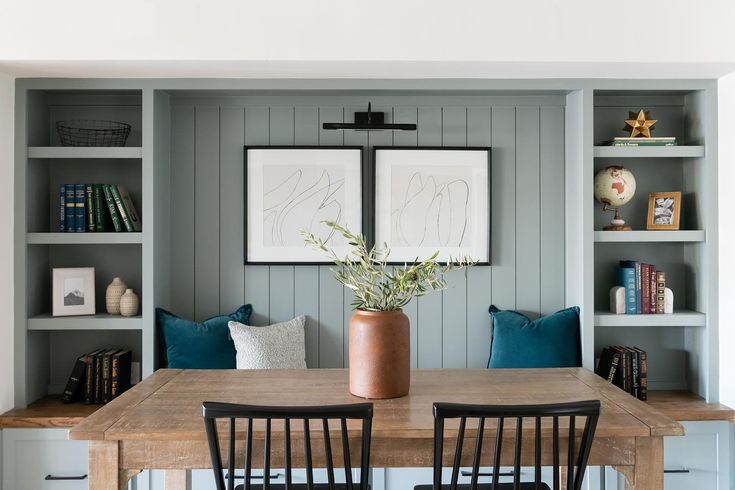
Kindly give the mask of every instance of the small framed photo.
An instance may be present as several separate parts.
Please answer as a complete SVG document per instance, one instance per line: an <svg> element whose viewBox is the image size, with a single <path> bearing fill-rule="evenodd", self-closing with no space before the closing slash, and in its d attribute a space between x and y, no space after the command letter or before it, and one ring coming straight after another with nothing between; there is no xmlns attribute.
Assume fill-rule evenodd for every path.
<svg viewBox="0 0 735 490"><path fill-rule="evenodd" d="M325 225L323 221L334 221L356 234L363 233L363 148L359 146L245 146L244 199L244 264L326 264L323 254L305 245L301 232L306 229L321 238L340 256L347 256L351 247L341 235Z"/></svg>
<svg viewBox="0 0 735 490"><path fill-rule="evenodd" d="M437 261L444 263L461 256L469 256L484 265L490 264L491 222L491 149L487 147L374 147L373 161L375 174L373 191L375 231L374 242L379 245L386 243L391 247L390 262L395 263L410 263L430 256L438 250Z"/></svg>
<svg viewBox="0 0 735 490"><path fill-rule="evenodd" d="M680 225L681 192L657 192L650 194L649 199L647 226L647 230L678 230Z"/></svg>
<svg viewBox="0 0 735 490"><path fill-rule="evenodd" d="M53 268L52 301L52 316L89 315L96 314L95 305L95 270L92 266L88 268Z"/></svg>

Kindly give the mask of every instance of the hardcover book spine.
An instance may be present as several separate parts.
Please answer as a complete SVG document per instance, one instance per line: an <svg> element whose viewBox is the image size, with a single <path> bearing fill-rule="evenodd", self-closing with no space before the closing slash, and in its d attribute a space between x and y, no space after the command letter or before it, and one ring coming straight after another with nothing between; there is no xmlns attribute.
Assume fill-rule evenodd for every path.
<svg viewBox="0 0 735 490"><path fill-rule="evenodd" d="M656 265L649 265L649 309L648 313L652 314L656 314L656 293L657 289L656 276Z"/></svg>
<svg viewBox="0 0 735 490"><path fill-rule="evenodd" d="M638 358L637 354L633 349L629 349L631 361L632 368L631 373L631 394L637 398L639 397L639 373Z"/></svg>
<svg viewBox="0 0 735 490"><path fill-rule="evenodd" d="M85 356L85 391L84 389L85 397L85 403L90 404L94 403L95 376L95 363L96 355L100 350L95 350Z"/></svg>
<svg viewBox="0 0 735 490"><path fill-rule="evenodd" d="M110 400L110 393L111 385L110 387L111 373L111 357L108 352L104 354L102 361L102 380L103 378L102 388L101 403L108 403Z"/></svg>
<svg viewBox="0 0 735 490"><path fill-rule="evenodd" d="M65 212L66 232L76 232L76 195L75 186L72 184L65 184Z"/></svg>
<svg viewBox="0 0 735 490"><path fill-rule="evenodd" d="M85 363L86 356L81 356L76 361L65 388L62 397L62 403L71 403L77 400L79 394L82 387L82 384L86 368L86 361Z"/></svg>
<svg viewBox="0 0 735 490"><path fill-rule="evenodd" d="M102 369L102 361L103 357L101 353L95 356L95 372L94 399L94 403L98 404L101 403L102 397L102 386L103 382Z"/></svg>
<svg viewBox="0 0 735 490"><path fill-rule="evenodd" d="M115 232L122 232L122 224L119 217L116 209L116 205L110 188L111 186L107 184L103 184L103 190L104 196L106 201L110 217Z"/></svg>
<svg viewBox="0 0 735 490"><path fill-rule="evenodd" d="M636 313L641 315L642 311L642 299L641 288L642 284L641 271L641 264L637 261L635 266L636 276Z"/></svg>
<svg viewBox="0 0 735 490"><path fill-rule="evenodd" d="M107 232L106 207L103 203L103 198L104 200L101 184L93 184L93 191L94 209L95 217L95 228L97 232Z"/></svg>
<svg viewBox="0 0 735 490"><path fill-rule="evenodd" d="M663 314L664 312L665 297L666 279L664 271L656 271L656 314Z"/></svg>
<svg viewBox="0 0 735 490"><path fill-rule="evenodd" d="M60 202L59 228L59 232L66 232L66 225L65 221L66 213L66 186L61 183L59 192Z"/></svg>
<svg viewBox="0 0 735 490"><path fill-rule="evenodd" d="M131 197L126 188L122 186L117 186L117 189L133 230L127 230L132 231L138 232L142 231L142 228L140 218L134 205Z"/></svg>
<svg viewBox="0 0 735 490"><path fill-rule="evenodd" d="M639 399L643 401L647 401L647 353L639 348L639 360L640 380Z"/></svg>
<svg viewBox="0 0 735 490"><path fill-rule="evenodd" d="M620 359L620 354L616 352L613 354L612 361L609 375L608 376L608 382L613 383L615 378L615 376L619 367Z"/></svg>
<svg viewBox="0 0 735 490"><path fill-rule="evenodd" d="M77 232L82 232L86 231L86 222L85 199L85 184L76 184L75 187L75 226Z"/></svg>
<svg viewBox="0 0 735 490"><path fill-rule="evenodd" d="M87 211L86 220L86 231L92 232L96 232L96 222L95 218L94 209L93 186L90 184L86 184L85 188L86 198L86 213Z"/></svg>
<svg viewBox="0 0 735 490"><path fill-rule="evenodd" d="M641 264L641 288L642 306L641 313L648 314L650 305L649 306L650 296L649 288L650 286L650 279L649 264Z"/></svg>
<svg viewBox="0 0 735 490"><path fill-rule="evenodd" d="M635 279L635 272L634 268L624 267L619 269L620 279L620 285L625 288L626 308L626 314L636 314L636 302Z"/></svg>
<svg viewBox="0 0 735 490"><path fill-rule="evenodd" d="M111 397L113 399L120 395L130 388L132 352L129 350L116 353L113 357L112 382Z"/></svg>
<svg viewBox="0 0 735 490"><path fill-rule="evenodd" d="M117 210L125 227L128 232L134 231L132 223L126 210L117 187L111 184L110 190L114 200L117 207Z"/></svg>

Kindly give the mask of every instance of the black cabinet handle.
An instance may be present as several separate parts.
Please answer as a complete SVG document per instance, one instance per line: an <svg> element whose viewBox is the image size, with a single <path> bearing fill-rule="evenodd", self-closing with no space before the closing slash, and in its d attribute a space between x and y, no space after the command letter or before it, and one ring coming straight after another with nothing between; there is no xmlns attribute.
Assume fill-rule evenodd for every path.
<svg viewBox="0 0 735 490"><path fill-rule="evenodd" d="M88 475L86 474L78 476L56 476L48 474L44 479L44 480L49 481L62 481L79 480L83 480L87 479Z"/></svg>
<svg viewBox="0 0 735 490"><path fill-rule="evenodd" d="M272 473L274 474L270 474L270 479L276 479L283 475L280 474L282 473ZM262 479L265 477L262 475L251 475L251 480L256 479ZM244 475L233 475L233 479L244 479ZM229 474L225 474L225 479L229 479Z"/></svg>
<svg viewBox="0 0 735 490"><path fill-rule="evenodd" d="M690 473L690 469L681 468L683 469L666 469L664 470L664 474L685 474Z"/></svg>
<svg viewBox="0 0 735 490"><path fill-rule="evenodd" d="M514 476L514 472L515 471L512 470L505 472L500 472L497 476L504 477L510 477ZM493 473L489 473L479 472L477 477L492 477ZM464 470L461 471L461 476L468 477L468 476L472 476L472 472Z"/></svg>

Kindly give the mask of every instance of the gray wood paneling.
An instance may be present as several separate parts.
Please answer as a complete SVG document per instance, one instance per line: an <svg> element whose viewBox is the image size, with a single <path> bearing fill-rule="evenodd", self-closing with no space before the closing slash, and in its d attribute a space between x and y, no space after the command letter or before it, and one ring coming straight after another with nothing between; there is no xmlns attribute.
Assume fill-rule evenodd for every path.
<svg viewBox="0 0 735 490"><path fill-rule="evenodd" d="M410 100L405 104L376 103L374 110L386 112L388 120L419 123L418 131L377 132L327 131L321 129L322 122L351 121L356 110L364 110L368 99L361 96L333 98L303 96L280 99L252 97L245 99L216 98L192 99L178 98L171 102L171 203L172 212L171 309L183 315L201 318L217 313L228 313L244 302L254 305L253 324L262 325L307 315L306 352L309 367L346 367L351 293L335 281L329 266L243 266L243 144L365 145L368 149L375 145L492 146L492 265L446 274L450 289L414 300L403 308L411 321L412 367L483 367L487 362L491 330L487 309L491 303L503 308L519 308L534 314L551 312L564 305L564 196L556 191L564 181L563 106L542 103L534 98L506 98L499 107L492 98L470 105L436 96ZM367 151L365 179L370 178L371 154Z"/></svg>

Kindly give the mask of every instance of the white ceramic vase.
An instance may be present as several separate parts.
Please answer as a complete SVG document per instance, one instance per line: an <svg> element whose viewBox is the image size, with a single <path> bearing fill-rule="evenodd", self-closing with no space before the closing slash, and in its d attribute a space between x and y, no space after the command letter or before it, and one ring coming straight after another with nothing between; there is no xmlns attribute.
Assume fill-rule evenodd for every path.
<svg viewBox="0 0 735 490"><path fill-rule="evenodd" d="M120 308L120 314L127 317L134 316L138 313L139 304L139 300L138 296L134 293L132 289L127 289L120 299L119 310Z"/></svg>
<svg viewBox="0 0 735 490"><path fill-rule="evenodd" d="M127 285L118 277L115 277L111 283L107 286L105 299L106 301L106 309L109 314L114 315L120 314L120 302L121 298L127 289Z"/></svg>

